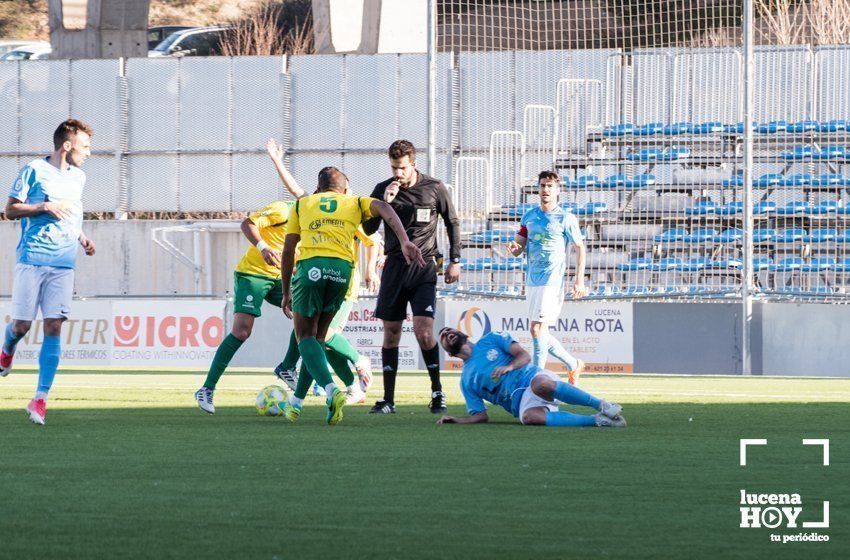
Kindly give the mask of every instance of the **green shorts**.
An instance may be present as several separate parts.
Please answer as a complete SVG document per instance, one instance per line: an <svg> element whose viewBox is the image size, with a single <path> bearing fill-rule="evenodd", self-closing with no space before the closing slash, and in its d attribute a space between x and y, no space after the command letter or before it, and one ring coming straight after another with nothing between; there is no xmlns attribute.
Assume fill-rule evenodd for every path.
<svg viewBox="0 0 850 560"><path fill-rule="evenodd" d="M347 324L351 310L352 310L354 303L353 299L345 299L329 325L329 329L332 329L337 332L342 332Z"/></svg>
<svg viewBox="0 0 850 560"><path fill-rule="evenodd" d="M262 304L264 300L277 307L281 307L282 297L282 280L256 275L234 272L234 313L244 313L259 317L262 313Z"/></svg>
<svg viewBox="0 0 850 560"><path fill-rule="evenodd" d="M302 316L311 317L325 313L335 313L340 309L348 289L353 268L352 264L342 259L327 257L315 257L298 262L297 270L292 280L292 311Z"/></svg>

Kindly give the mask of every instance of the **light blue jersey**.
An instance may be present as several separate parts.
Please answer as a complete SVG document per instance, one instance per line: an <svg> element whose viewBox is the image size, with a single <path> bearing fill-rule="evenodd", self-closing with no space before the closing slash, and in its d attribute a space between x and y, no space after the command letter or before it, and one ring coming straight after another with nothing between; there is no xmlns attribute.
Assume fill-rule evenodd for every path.
<svg viewBox="0 0 850 560"><path fill-rule="evenodd" d="M85 173L74 165L63 171L50 164L45 157L33 161L22 168L9 193L9 197L30 204L39 204L47 201L64 205L72 214L68 219L60 220L46 213L31 217L21 219L21 238L17 247L17 262L23 264L64 268L74 268L78 249L83 217L81 196L85 182Z"/></svg>
<svg viewBox="0 0 850 560"><path fill-rule="evenodd" d="M526 248L528 259L527 286L556 286L563 282L565 273L567 250L570 243L580 243L583 239L576 217L570 212L564 211L560 206L549 212L545 212L538 206L526 212L522 217L520 235L527 238Z"/></svg>
<svg viewBox="0 0 850 560"><path fill-rule="evenodd" d="M463 366L461 377L461 389L470 415L485 411L487 407L484 401L500 406L518 418L520 402L525 389L529 386L533 377L543 370L530 363L524 367L504 375L494 380L491 374L496 367L507 365L513 358L509 350L512 343L516 342L508 332L490 332L475 343L470 357Z"/></svg>

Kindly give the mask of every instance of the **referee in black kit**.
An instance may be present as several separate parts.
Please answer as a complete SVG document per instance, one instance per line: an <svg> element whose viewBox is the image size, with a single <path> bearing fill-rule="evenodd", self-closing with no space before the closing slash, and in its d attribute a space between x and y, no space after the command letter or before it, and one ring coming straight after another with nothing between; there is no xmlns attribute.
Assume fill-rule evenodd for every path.
<svg viewBox="0 0 850 560"><path fill-rule="evenodd" d="M431 397L429 408L432 413L439 414L446 412L446 398L440 381L439 348L433 332L436 307L436 287L439 255L436 237L438 217L442 216L450 242L450 262L445 271L445 283L457 282L460 275L460 232L457 217L446 188L442 182L416 170L415 151L413 144L405 140L397 140L389 148L388 153L394 177L377 184L370 196L390 203L402 222L411 241L420 248L428 266L423 268L407 265L400 250L399 240L389 228L385 228L386 261L381 277L376 312L376 316L383 321L384 332L382 352L384 398L376 403L369 413L395 414L394 395L399 358L399 344L409 302L412 311L414 332L423 355L431 382ZM363 223L364 231L371 236L380 225L380 217ZM366 285L375 286L375 270L366 270Z"/></svg>

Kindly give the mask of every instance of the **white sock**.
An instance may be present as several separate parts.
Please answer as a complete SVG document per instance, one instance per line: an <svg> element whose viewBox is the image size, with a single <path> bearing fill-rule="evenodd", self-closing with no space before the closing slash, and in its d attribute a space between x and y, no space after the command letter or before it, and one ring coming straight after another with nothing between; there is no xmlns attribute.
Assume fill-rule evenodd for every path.
<svg viewBox="0 0 850 560"><path fill-rule="evenodd" d="M304 399L296 397L294 394L289 397L289 401L291 405L296 405L300 406L303 405Z"/></svg>
<svg viewBox="0 0 850 560"><path fill-rule="evenodd" d="M324 387L326 394L328 397L332 396L334 391L336 387L335 383L331 382Z"/></svg>
<svg viewBox="0 0 850 560"><path fill-rule="evenodd" d="M48 393L43 391L36 391L34 398L36 400L42 399L46 401L48 397Z"/></svg>
<svg viewBox="0 0 850 560"><path fill-rule="evenodd" d="M356 391L355 386L354 384L346 386L346 392L348 393L352 393Z"/></svg>

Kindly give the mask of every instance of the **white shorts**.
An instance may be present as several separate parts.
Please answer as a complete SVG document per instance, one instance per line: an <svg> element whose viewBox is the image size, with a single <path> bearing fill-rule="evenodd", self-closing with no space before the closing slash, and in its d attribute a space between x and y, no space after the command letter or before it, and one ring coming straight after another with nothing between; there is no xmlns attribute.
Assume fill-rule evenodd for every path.
<svg viewBox="0 0 850 560"><path fill-rule="evenodd" d="M544 323L548 325L554 324L559 318L564 301L564 295L563 284L556 286L526 286L526 297L529 307L529 320Z"/></svg>
<svg viewBox="0 0 850 560"><path fill-rule="evenodd" d="M523 419L525 411L531 408L540 407L545 407L549 411L554 412L558 412L558 406L554 400L547 400L535 394L529 385L525 390L521 399L518 412L521 423L524 423ZM547 370L543 370L534 377L543 376L557 382L562 381L557 375Z"/></svg>
<svg viewBox="0 0 850 560"><path fill-rule="evenodd" d="M43 319L68 318L73 294L74 278L74 270L69 268L60 268L48 266L39 266L17 263L16 268L12 296L12 319L26 321L34 321L40 307Z"/></svg>

